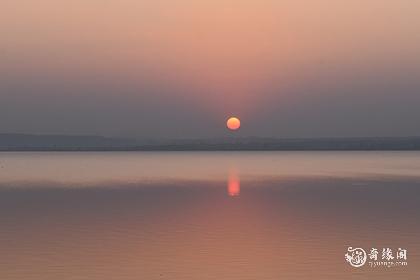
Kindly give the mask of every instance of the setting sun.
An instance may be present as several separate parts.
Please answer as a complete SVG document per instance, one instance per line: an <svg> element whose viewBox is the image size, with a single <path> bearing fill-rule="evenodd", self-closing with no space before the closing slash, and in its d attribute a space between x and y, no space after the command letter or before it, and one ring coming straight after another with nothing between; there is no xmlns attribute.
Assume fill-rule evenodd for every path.
<svg viewBox="0 0 420 280"><path fill-rule="evenodd" d="M241 124L240 120L238 118L234 117L231 117L228 119L226 124L228 129L232 130L236 130L240 128Z"/></svg>

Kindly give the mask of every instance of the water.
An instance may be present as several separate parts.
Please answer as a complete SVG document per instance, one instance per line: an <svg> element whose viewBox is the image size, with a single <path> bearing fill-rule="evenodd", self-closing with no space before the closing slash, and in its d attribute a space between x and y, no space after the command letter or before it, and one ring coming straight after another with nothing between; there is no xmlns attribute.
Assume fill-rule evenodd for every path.
<svg viewBox="0 0 420 280"><path fill-rule="evenodd" d="M0 153L0 279L48 280L145 279L390 279L420 279L420 247L420 152L167 152L45 153ZM395 257L398 248L408 249L407 266L389 267L370 267L367 262L362 268L355 268L346 263L344 256L349 246L370 249L392 248Z"/></svg>

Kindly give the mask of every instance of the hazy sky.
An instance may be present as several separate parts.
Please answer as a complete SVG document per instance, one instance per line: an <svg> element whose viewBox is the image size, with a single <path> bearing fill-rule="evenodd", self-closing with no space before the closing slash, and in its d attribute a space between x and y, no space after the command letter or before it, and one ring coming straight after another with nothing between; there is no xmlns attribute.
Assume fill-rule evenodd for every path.
<svg viewBox="0 0 420 280"><path fill-rule="evenodd" d="M242 121L241 136L309 137L332 136L397 136L420 135L420 1L416 0L282 0L89 0L3 0L0 5L0 132L72 134L87 134L147 138L191 138L229 136L224 123L228 115L237 115Z"/></svg>

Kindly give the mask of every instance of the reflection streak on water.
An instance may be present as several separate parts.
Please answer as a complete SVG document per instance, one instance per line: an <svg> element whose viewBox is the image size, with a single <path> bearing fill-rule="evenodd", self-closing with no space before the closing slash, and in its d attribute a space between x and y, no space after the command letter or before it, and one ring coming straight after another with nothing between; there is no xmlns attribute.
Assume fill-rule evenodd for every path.
<svg viewBox="0 0 420 280"><path fill-rule="evenodd" d="M228 195L232 197L239 196L240 192L240 181L237 170L235 169L231 169L229 173L228 184Z"/></svg>

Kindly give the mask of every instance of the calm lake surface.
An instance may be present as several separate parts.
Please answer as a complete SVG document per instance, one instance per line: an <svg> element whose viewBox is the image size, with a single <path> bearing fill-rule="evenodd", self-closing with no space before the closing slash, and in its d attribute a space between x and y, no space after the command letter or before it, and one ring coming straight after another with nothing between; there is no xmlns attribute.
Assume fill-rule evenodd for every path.
<svg viewBox="0 0 420 280"><path fill-rule="evenodd" d="M49 280L214 279L277 279L420 279L420 152L105 152L7 153L0 153L0 280ZM371 267L368 263L356 269L344 260L349 247L364 248L368 254L372 247L379 250L378 260L382 261L382 248L391 248L396 262L398 248L407 249L407 265L390 267L385 266Z"/></svg>

